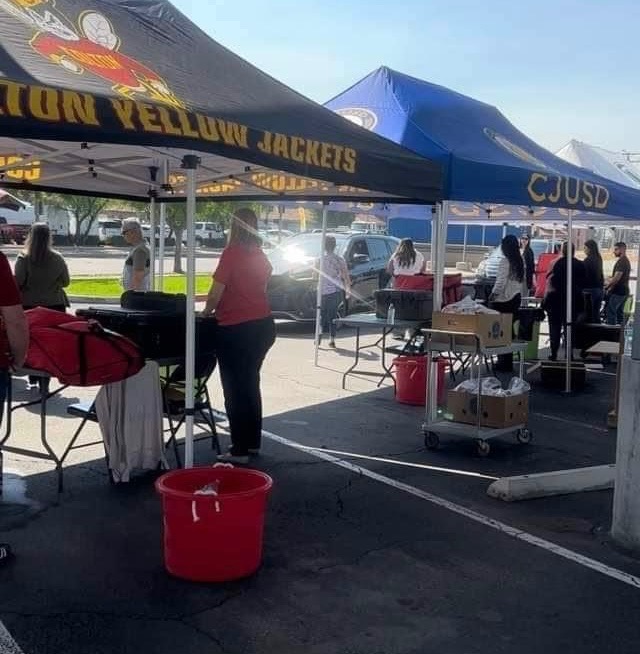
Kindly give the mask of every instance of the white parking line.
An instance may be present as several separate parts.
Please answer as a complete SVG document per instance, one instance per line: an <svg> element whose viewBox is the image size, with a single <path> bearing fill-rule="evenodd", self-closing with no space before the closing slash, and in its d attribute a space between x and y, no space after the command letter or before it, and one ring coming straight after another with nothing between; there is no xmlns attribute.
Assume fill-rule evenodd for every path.
<svg viewBox="0 0 640 654"><path fill-rule="evenodd" d="M300 451L389 486L424 500L516 539L542 549L599 573L634 587L640 590L640 577L622 571L524 531L450 501L417 488L359 466L317 449L308 447L297 442L267 431L262 431L263 435L273 441Z"/></svg>
<svg viewBox="0 0 640 654"><path fill-rule="evenodd" d="M0 654L24 654L22 649L18 646L2 622L0 622Z"/></svg>

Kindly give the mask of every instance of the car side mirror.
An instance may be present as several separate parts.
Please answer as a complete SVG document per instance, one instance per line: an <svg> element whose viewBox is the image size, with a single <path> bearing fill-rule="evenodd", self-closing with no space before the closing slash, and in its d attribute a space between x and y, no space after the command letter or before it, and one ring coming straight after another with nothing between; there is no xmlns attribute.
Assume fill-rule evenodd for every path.
<svg viewBox="0 0 640 654"><path fill-rule="evenodd" d="M369 263L370 259L368 255L364 254L354 254L351 258L352 263L353 265Z"/></svg>

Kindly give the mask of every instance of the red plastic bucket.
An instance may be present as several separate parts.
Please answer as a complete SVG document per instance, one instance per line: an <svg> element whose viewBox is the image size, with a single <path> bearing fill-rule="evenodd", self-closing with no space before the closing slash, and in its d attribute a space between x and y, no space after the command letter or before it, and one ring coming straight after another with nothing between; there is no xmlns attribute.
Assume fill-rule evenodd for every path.
<svg viewBox="0 0 640 654"><path fill-rule="evenodd" d="M164 556L166 569L174 576L194 581L221 582L249 576L259 568L262 556L263 528L267 497L273 483L269 476L260 471L227 467L199 467L168 472L156 481L156 490L162 497L164 520ZM203 495L195 492L213 484L217 489L217 495Z"/></svg>
<svg viewBox="0 0 640 654"><path fill-rule="evenodd" d="M396 371L395 380L396 391L395 396L396 400L401 403L421 406L425 406L427 385L426 374L426 356L410 356L402 355L394 359L393 364ZM437 367L437 400L439 404L444 404L446 359L439 358L433 360Z"/></svg>

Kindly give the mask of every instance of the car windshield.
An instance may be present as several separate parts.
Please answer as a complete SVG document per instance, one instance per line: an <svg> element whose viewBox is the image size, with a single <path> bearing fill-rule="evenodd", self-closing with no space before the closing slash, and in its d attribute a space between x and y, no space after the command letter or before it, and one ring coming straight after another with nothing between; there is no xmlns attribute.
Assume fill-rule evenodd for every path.
<svg viewBox="0 0 640 654"><path fill-rule="evenodd" d="M320 257L321 252L322 234L303 234L290 237L268 254L268 257L272 264L276 264L280 265L286 263L293 265L310 265L315 260ZM336 250L336 254L342 254L347 240L346 235L334 235L337 243Z"/></svg>
<svg viewBox="0 0 640 654"><path fill-rule="evenodd" d="M122 224L118 221L101 220L100 222L99 220L99 227L101 227L105 229L120 229Z"/></svg>

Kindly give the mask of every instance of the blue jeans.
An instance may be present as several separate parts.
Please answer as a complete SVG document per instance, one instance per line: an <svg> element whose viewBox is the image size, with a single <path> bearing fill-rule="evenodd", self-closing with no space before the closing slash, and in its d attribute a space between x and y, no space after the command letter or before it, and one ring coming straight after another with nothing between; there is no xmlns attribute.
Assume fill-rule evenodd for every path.
<svg viewBox="0 0 640 654"><path fill-rule="evenodd" d="M624 320L624 307L627 298L626 295L617 295L613 294L609 296L607 306L607 324L614 325L621 325Z"/></svg>
<svg viewBox="0 0 640 654"><path fill-rule="evenodd" d="M321 325L323 334L329 333L331 340L334 340L336 335L336 326L333 320L338 317L338 310L342 297L342 292L335 292L329 294L323 295L321 299Z"/></svg>

